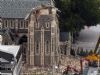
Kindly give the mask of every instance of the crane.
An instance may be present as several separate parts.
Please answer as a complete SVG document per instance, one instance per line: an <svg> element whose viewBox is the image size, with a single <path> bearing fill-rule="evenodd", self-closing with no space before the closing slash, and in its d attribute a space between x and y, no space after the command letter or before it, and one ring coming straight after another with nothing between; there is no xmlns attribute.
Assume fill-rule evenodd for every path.
<svg viewBox="0 0 100 75"><path fill-rule="evenodd" d="M98 47L99 49L100 40L100 35L96 44L95 49L94 49L92 54L90 54L86 57L85 58L89 60L96 61L99 59L100 59L100 57L97 56L100 56L99 51Z"/></svg>
<svg viewBox="0 0 100 75"><path fill-rule="evenodd" d="M96 45L93 53L99 54L96 52L99 52L98 49L100 42L100 35Z"/></svg>

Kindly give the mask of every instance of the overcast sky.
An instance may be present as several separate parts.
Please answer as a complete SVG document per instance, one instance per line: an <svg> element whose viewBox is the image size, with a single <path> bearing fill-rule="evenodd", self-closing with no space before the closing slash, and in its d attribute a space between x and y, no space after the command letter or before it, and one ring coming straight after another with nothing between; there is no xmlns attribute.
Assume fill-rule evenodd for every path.
<svg viewBox="0 0 100 75"><path fill-rule="evenodd" d="M79 38L80 41L88 42L92 42L97 40L100 34L100 25L96 25L98 26L86 27L84 28L86 29L81 30Z"/></svg>
<svg viewBox="0 0 100 75"><path fill-rule="evenodd" d="M81 30L80 34L79 35L78 42L80 46L90 48L92 48L90 49L94 48L97 42L98 38L100 35L100 25L96 25L98 26L86 27L84 28L86 29Z"/></svg>

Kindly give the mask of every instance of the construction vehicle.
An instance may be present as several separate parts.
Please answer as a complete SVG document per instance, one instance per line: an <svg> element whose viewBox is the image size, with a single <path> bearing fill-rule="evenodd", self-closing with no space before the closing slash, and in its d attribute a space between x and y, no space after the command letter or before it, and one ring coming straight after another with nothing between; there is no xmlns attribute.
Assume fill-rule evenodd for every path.
<svg viewBox="0 0 100 75"><path fill-rule="evenodd" d="M98 54L97 51L98 53L98 49L100 42L100 35L96 45L94 52L94 53Z"/></svg>
<svg viewBox="0 0 100 75"><path fill-rule="evenodd" d="M84 57L90 61L98 61L98 59L100 63L100 56L98 48L99 48L100 40L100 35L99 37L94 50L93 49L93 53L90 54L86 57Z"/></svg>

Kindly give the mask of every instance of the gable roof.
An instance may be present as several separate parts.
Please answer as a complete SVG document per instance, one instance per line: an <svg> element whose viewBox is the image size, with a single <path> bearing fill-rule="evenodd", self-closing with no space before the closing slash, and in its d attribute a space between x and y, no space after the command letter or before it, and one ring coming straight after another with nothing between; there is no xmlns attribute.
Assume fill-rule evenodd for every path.
<svg viewBox="0 0 100 75"><path fill-rule="evenodd" d="M40 5L50 5L51 3L50 2L52 1L48 0L0 0L0 17L5 18L25 18L28 13L30 13L31 9L36 7Z"/></svg>

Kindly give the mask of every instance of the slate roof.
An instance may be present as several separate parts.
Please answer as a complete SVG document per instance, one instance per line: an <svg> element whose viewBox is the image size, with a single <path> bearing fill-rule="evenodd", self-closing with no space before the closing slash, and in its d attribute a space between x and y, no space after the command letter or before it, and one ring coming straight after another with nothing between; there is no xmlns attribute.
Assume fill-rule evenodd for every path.
<svg viewBox="0 0 100 75"><path fill-rule="evenodd" d="M50 0L0 0L0 17L5 18L25 18L28 13L30 13L31 9L36 7L42 4L43 5L50 5Z"/></svg>

